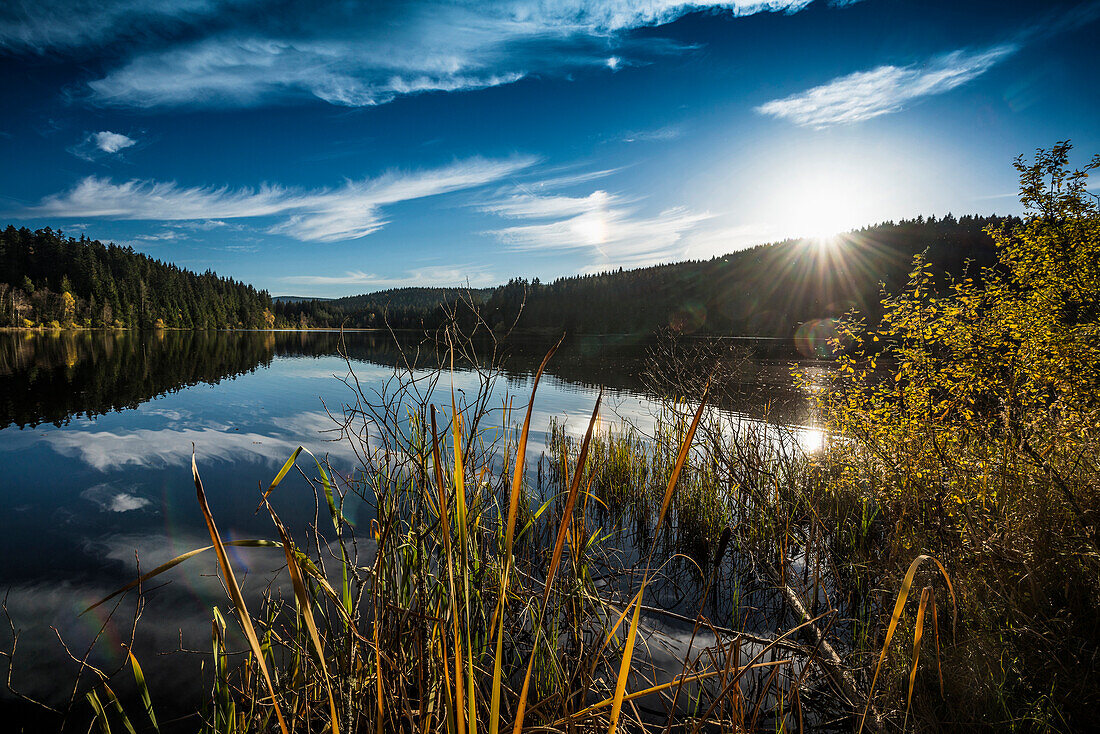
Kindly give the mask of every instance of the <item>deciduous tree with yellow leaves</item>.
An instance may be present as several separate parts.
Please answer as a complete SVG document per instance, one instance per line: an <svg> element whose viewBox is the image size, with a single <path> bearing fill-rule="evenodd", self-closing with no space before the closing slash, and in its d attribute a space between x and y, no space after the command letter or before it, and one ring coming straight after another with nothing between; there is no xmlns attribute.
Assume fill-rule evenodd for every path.
<svg viewBox="0 0 1100 734"><path fill-rule="evenodd" d="M874 501L891 523L892 551L887 563L904 564L918 552L935 552L964 583L972 630L998 631L1003 649L982 651L978 640L961 659L967 676L990 675L997 688L1050 686L1052 674L1076 694L1051 703L1058 707L1094 704L1066 674L1076 656L1096 654L1100 571L1100 222L1097 200L1085 187L1089 171L1100 168L1100 155L1079 171L1069 167L1070 143L1064 142L1016 161L1025 216L1020 224L987 229L999 251L998 264L954 279L941 275L922 256L915 259L908 284L898 293L885 296L882 321L873 327L854 314L841 324L837 367L826 389L817 391L821 413L833 431L830 457L839 489Z"/></svg>

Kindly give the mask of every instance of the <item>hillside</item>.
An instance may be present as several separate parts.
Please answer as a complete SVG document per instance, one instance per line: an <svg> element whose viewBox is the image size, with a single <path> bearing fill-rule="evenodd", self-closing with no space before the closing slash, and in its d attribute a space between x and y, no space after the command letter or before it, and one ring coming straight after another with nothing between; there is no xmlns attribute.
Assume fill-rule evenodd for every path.
<svg viewBox="0 0 1100 734"><path fill-rule="evenodd" d="M322 301L328 301L334 299L303 296L285 295L279 295L275 296L272 296L272 301L276 303L283 302L299 302L315 300Z"/></svg>
<svg viewBox="0 0 1100 734"><path fill-rule="evenodd" d="M349 311L355 311L378 306L386 306L393 309L433 307L441 303L455 302L461 299L468 300L472 298L475 303L482 303L496 289L490 288L477 289L418 287L405 287L379 291L361 295L332 299L332 304Z"/></svg>
<svg viewBox="0 0 1100 734"><path fill-rule="evenodd" d="M457 304L462 300L480 305L498 289L474 289L422 287L404 287L333 299L302 299L294 301L276 299L275 312L278 323L302 326L338 326L342 323L359 328L381 328L387 323L386 315L390 316L390 323L397 328L418 328L421 323L440 321L443 315L439 308L441 304Z"/></svg>
<svg viewBox="0 0 1100 734"><path fill-rule="evenodd" d="M67 237L48 228L35 231L10 227L0 233L0 326L88 326L206 328L260 328L274 325L271 300L267 293L240 282L218 276L209 270L201 275L151 258L129 248L87 239Z"/></svg>
<svg viewBox="0 0 1100 734"><path fill-rule="evenodd" d="M914 255L927 251L929 262L942 272L958 276L970 261L974 268L995 264L993 242L984 230L997 225L1015 226L1017 220L993 217L946 217L882 223L829 240L793 240L757 246L715 258L561 278L549 284L517 278L495 288L475 289L408 287L334 299L270 298L267 293L210 272L197 274L118 246L87 239L67 238L50 230L7 229L0 234L0 327L34 324L197 328L332 327L433 329L447 321L447 311L456 309L468 327L474 322L471 303L490 327L503 330L516 322L521 329L592 334L645 334L668 327L686 333L789 337L813 323L855 308L872 315L878 311L883 286L891 292L905 282Z"/></svg>
<svg viewBox="0 0 1100 734"><path fill-rule="evenodd" d="M914 255L926 251L934 267L953 276L962 273L968 260L974 268L995 264L994 245L984 229L1001 223L1013 227L1017 220L1008 217L943 217L882 223L843 235L828 243L807 239L761 245L704 261L692 261L562 278L548 284L518 278L496 288L471 293L487 323L499 329L511 324L523 308L518 323L521 328L569 331L575 333L645 333L669 326L681 332L786 337L793 336L802 324L840 314L853 307L872 314L878 311L882 285L890 292L905 282ZM455 302L459 289L408 288L320 302L276 304L276 315L282 320L303 325L360 327L433 328L445 320L440 301Z"/></svg>

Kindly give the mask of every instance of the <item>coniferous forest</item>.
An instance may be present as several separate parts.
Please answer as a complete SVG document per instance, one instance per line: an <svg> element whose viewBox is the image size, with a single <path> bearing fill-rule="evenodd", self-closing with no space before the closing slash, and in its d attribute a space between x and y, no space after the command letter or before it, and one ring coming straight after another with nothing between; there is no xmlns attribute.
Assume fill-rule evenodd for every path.
<svg viewBox="0 0 1100 734"><path fill-rule="evenodd" d="M478 318L497 332L512 328L579 333L649 333L668 328L684 333L792 338L808 325L856 309L875 316L882 294L906 282L913 257L921 253L952 277L995 263L994 248L986 228L1000 224L1016 226L1013 218L950 215L876 224L828 241L798 239L758 246L703 261L691 261L559 278L549 283L517 277L496 288L403 288L328 300L272 300L266 291L208 272L199 275L117 245L66 236L47 228L36 232L8 227L0 236L0 326L224 328L363 328L434 329L454 318L468 328Z"/></svg>
<svg viewBox="0 0 1100 734"><path fill-rule="evenodd" d="M950 215L877 224L827 241L798 239L753 247L703 261L692 261L566 277L547 283L517 277L494 289L407 288L331 300L287 301L273 305L278 324L307 327L344 325L359 328L436 328L449 320L451 311L468 327L475 317L467 303L476 305L479 318L498 331L511 327L580 333L645 333L668 328L684 333L778 337L793 337L805 323L840 315L853 308L877 315L884 287L887 292L906 283L914 255L927 251L928 260L955 277L969 268L972 273L995 262L994 244L985 229L1003 223L1011 227L1019 221L1013 218Z"/></svg>
<svg viewBox="0 0 1100 734"><path fill-rule="evenodd" d="M136 252L131 248L88 239L67 237L48 228L35 231L10 227L0 233L0 326L100 327L239 328L262 328L274 326L270 295L244 283L218 276L210 270L200 275Z"/></svg>

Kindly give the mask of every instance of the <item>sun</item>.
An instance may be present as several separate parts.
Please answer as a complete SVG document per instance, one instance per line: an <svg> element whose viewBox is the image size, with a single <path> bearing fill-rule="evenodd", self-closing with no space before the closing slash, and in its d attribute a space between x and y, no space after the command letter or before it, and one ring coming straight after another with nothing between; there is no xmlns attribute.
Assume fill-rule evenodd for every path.
<svg viewBox="0 0 1100 734"><path fill-rule="evenodd" d="M603 211L591 211L577 217L571 222L570 228L584 243L597 246L606 242L608 235L608 226L606 215Z"/></svg>
<svg viewBox="0 0 1100 734"><path fill-rule="evenodd" d="M832 242L836 235L866 223L860 221L860 214L865 200L854 181L823 171L804 176L792 186L788 210L790 214L789 224L791 231L803 237L815 239L826 245Z"/></svg>

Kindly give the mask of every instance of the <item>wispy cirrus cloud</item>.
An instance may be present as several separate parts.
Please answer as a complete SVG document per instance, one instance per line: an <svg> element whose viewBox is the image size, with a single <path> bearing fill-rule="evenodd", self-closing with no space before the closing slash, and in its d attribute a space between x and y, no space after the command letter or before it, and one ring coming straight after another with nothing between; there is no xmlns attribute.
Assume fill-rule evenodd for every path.
<svg viewBox="0 0 1100 734"><path fill-rule="evenodd" d="M158 0L152 3L141 0L36 0L32 2L16 0L0 4L0 47L15 52L42 53L100 45L134 33L148 33L188 27L204 22L235 3L231 0Z"/></svg>
<svg viewBox="0 0 1100 734"><path fill-rule="evenodd" d="M8 4L0 13L0 47L17 52L79 52L90 47L103 50L113 57L104 76L89 83L85 95L97 104L148 108L166 106L248 106L310 96L336 105L359 106L382 104L400 96L423 92L469 90L511 83L533 73L557 73L588 66L613 72L635 61L682 47L650 38L643 44L630 37L630 30L663 25L694 11L710 10L740 16L764 12L798 12L812 0L646 0L565 0L556 3L539 0L416 0L394 3L349 3L336 0L291 0L280 4L278 13L262 12L249 0L166 0L156 4L139 0L45 0Z"/></svg>
<svg viewBox="0 0 1100 734"><path fill-rule="evenodd" d="M347 271L341 275L333 275L321 276L313 275L285 276L280 279L284 282L295 284L318 285L324 286L335 285L372 285L384 279L383 277L373 273L368 273L361 270Z"/></svg>
<svg viewBox="0 0 1100 734"><path fill-rule="evenodd" d="M198 231L210 231L231 226L225 222L220 220L205 220L203 221L190 221L171 225L169 226L181 227Z"/></svg>
<svg viewBox="0 0 1100 734"><path fill-rule="evenodd" d="M675 140L683 136L684 132L682 127L677 125L667 125L654 129L630 131L622 135L620 139L624 142L628 143L645 142L665 142Z"/></svg>
<svg viewBox="0 0 1100 734"><path fill-rule="evenodd" d="M531 156L499 160L472 158L439 168L420 171L391 171L370 179L347 181L337 188L308 190L266 184L257 188L183 187L174 182L162 182L136 179L120 183L96 176L86 177L70 190L45 197L38 205L20 211L23 217L67 216L124 220L193 221L199 222L268 217L279 218L268 230L304 241L326 242L363 238L389 223L382 212L387 205L483 186L517 173L535 163Z"/></svg>
<svg viewBox="0 0 1100 734"><path fill-rule="evenodd" d="M474 59L434 59L429 56L403 58L376 47L364 47L344 41L277 38L229 37L208 39L193 45L142 55L89 85L92 102L114 106L155 107L189 106L243 107L310 96L335 105L358 107L383 104L401 96L427 92L475 90L515 82L526 74L520 69L495 69L488 62Z"/></svg>
<svg viewBox="0 0 1100 734"><path fill-rule="evenodd" d="M322 431L332 427L332 419L321 412L306 412L280 418L280 428L262 433L230 430L220 425L204 425L184 428L140 429L117 433L108 430L66 431L52 433L42 440L62 455L78 459L90 467L102 472L113 471L125 466L176 466L191 456L193 443L205 461L235 461L262 460L281 463L307 436L310 441L316 440ZM336 456L346 457L351 451L344 443L328 443L325 450Z"/></svg>
<svg viewBox="0 0 1100 734"><path fill-rule="evenodd" d="M610 267L636 267L669 260L683 254L685 236L712 215L705 212L695 212L683 207L670 208L651 216L640 214L631 199L599 190L587 196L543 195L520 192L488 202L481 207L483 211L508 218L528 220L533 222L490 231L508 248L517 251L557 251L587 249L595 256L587 271Z"/></svg>
<svg viewBox="0 0 1100 734"><path fill-rule="evenodd" d="M170 229L166 229L156 233L135 235L135 239L145 242L159 242L174 241L188 238L178 231Z"/></svg>
<svg viewBox="0 0 1100 734"><path fill-rule="evenodd" d="M798 125L817 128L862 121L897 111L922 98L948 92L975 79L1014 53L1019 46L1012 44L1005 44L979 51L959 50L931 58L926 63L903 66L886 65L840 77L826 84L780 99L770 101L755 108L758 113L788 120Z"/></svg>
<svg viewBox="0 0 1100 734"><path fill-rule="evenodd" d="M627 203L622 197L609 194L601 189L585 197L562 195L542 195L525 192L516 192L510 195L482 205L482 211L510 218L534 219L557 218L570 218L594 212L605 212L611 205Z"/></svg>
<svg viewBox="0 0 1100 734"><path fill-rule="evenodd" d="M341 275L308 275L286 276L279 279L289 284L317 286L330 286L353 285L379 289L416 286L425 287L468 287L478 288L492 285L497 282L496 277L486 265L459 264L458 265L432 266L409 270L402 277L388 277L359 270L348 271Z"/></svg>

